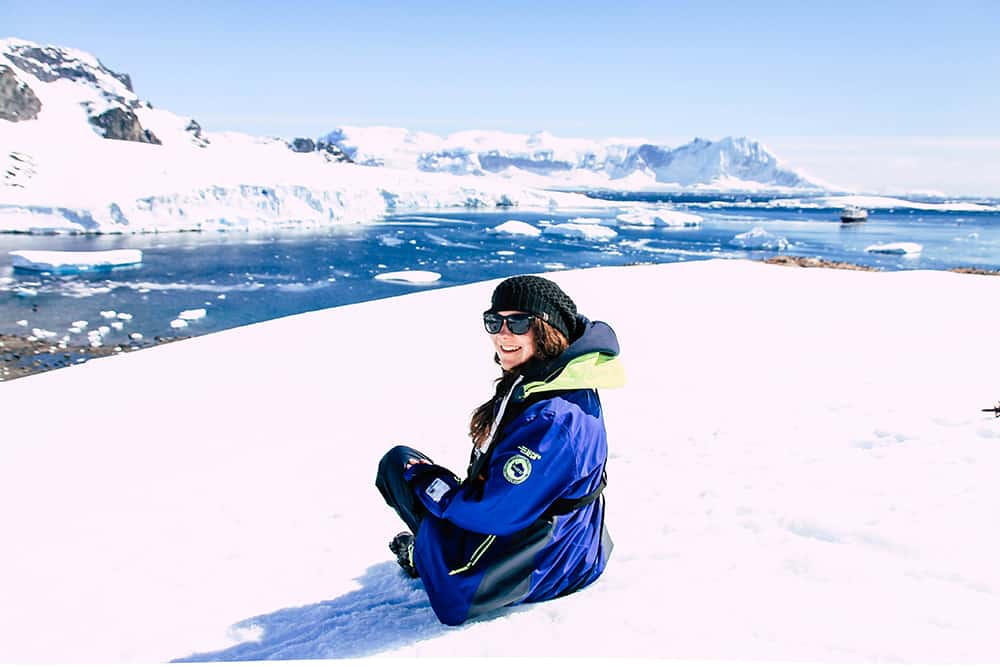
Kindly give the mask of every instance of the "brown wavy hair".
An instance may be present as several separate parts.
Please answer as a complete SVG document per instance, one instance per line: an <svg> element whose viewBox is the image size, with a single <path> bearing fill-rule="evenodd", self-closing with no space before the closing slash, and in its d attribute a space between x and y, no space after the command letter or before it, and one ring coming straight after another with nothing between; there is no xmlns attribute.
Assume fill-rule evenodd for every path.
<svg viewBox="0 0 1000 667"><path fill-rule="evenodd" d="M535 343L535 353L532 358L518 366L506 371L495 382L496 386L494 395L475 409L471 417L469 434L475 447L481 446L489 435L494 416L494 403L508 392L520 373L525 367L534 363L547 361L557 357L569 347L569 341L564 334L536 316L531 322L531 329ZM494 361L499 364L499 359L495 354Z"/></svg>

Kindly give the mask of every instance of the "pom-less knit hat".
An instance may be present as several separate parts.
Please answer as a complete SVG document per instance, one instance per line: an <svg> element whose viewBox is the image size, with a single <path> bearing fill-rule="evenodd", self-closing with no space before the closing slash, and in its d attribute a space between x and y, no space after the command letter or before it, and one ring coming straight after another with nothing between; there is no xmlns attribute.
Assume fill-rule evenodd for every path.
<svg viewBox="0 0 1000 667"><path fill-rule="evenodd" d="M571 338L571 333L576 327L577 308L572 299L553 281L537 276L524 275L507 278L497 286L492 296L492 303L489 312L497 312L506 310L527 312L535 315L562 332L567 338Z"/></svg>

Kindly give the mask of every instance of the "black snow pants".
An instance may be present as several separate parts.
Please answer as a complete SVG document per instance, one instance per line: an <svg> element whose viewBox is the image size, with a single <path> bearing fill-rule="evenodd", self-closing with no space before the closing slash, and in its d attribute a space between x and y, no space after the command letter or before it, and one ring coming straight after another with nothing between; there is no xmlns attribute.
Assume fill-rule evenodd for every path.
<svg viewBox="0 0 1000 667"><path fill-rule="evenodd" d="M404 466L409 458L432 460L424 454L407 446L395 446L384 455L379 464L375 484L388 505L394 509L415 536L423 517L428 513L404 477Z"/></svg>

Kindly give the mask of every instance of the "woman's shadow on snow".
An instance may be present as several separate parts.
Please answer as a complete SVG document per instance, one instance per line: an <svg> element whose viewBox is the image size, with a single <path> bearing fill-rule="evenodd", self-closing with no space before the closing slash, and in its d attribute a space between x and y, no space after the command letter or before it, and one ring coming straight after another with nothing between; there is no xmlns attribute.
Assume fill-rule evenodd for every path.
<svg viewBox="0 0 1000 667"><path fill-rule="evenodd" d="M357 580L361 587L336 599L297 608L289 608L247 619L234 626L234 635L256 636L256 640L244 642L220 651L192 655L175 661L182 662L309 659L316 658L358 658L402 647L456 630L440 624L432 610L420 580L410 580L403 575L396 563L389 561L372 566ZM486 617L490 618L505 612L499 611Z"/></svg>

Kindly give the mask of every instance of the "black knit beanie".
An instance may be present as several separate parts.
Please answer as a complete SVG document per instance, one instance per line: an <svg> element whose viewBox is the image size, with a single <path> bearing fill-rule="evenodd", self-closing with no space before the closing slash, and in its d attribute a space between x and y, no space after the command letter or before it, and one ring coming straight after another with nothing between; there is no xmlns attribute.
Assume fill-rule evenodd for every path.
<svg viewBox="0 0 1000 667"><path fill-rule="evenodd" d="M497 286L492 296L492 304L489 312L497 312L506 310L527 312L537 316L560 331L570 340L576 327L577 309L575 303L556 283L542 277L529 275L521 275L506 279Z"/></svg>

